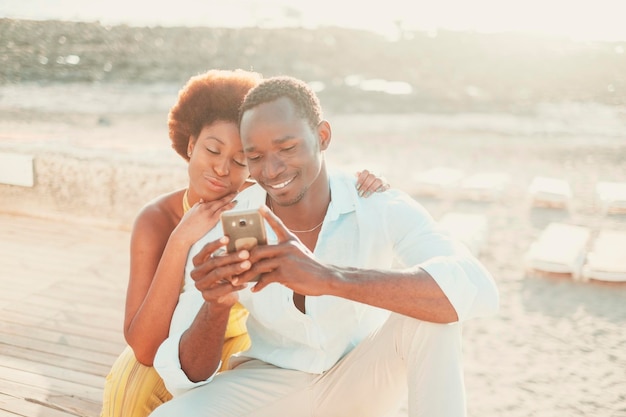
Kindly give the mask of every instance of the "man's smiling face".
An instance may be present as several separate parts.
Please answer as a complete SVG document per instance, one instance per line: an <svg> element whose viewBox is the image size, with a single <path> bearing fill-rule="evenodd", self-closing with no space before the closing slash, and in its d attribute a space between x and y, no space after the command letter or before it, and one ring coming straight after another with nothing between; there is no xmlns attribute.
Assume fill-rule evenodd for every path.
<svg viewBox="0 0 626 417"><path fill-rule="evenodd" d="M241 119L240 128L241 137L251 176L264 188L275 202L280 205L290 205L298 203L318 177L322 164L322 150L326 148L328 142L320 139L319 129L313 129L305 118L299 116L291 100L287 98L280 98L274 101L261 104L246 111Z"/></svg>

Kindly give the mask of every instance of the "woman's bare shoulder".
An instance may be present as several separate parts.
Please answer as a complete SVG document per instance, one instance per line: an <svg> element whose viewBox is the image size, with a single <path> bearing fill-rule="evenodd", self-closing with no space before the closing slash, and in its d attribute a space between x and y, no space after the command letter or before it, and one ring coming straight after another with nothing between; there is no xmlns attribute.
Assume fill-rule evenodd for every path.
<svg viewBox="0 0 626 417"><path fill-rule="evenodd" d="M133 228L135 230L152 229L153 232L166 233L169 235L179 222L183 214L182 200L185 190L181 189L169 193L163 194L146 203L140 210L135 220Z"/></svg>

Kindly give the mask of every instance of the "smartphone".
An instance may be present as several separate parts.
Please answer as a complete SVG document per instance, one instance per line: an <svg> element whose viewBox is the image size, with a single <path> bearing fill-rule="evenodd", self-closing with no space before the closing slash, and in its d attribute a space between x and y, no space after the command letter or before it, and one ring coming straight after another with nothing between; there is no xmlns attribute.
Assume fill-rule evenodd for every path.
<svg viewBox="0 0 626 417"><path fill-rule="evenodd" d="M229 239L226 250L230 253L244 249L248 250L258 245L263 245L267 244L265 225L263 218L257 209L248 209L244 210L232 210L221 213L221 221L224 233Z"/></svg>

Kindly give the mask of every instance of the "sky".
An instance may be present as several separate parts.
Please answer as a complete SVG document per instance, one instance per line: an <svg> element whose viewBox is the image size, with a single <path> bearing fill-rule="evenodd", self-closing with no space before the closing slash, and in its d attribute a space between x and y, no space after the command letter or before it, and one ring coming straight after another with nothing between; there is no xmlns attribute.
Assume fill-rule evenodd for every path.
<svg viewBox="0 0 626 417"><path fill-rule="evenodd" d="M142 0L0 0L0 17L35 19L49 19L99 21L104 24L155 25L223 26L230 27L257 25L270 27L279 26L297 26L312 27L331 25L367 29L386 34L395 33L399 21L406 29L435 31L439 29L487 32L518 31L568 37L579 40L599 40L626 41L626 0L387 0L371 3L353 0L180 0L163 2ZM284 10L289 10L287 17Z"/></svg>

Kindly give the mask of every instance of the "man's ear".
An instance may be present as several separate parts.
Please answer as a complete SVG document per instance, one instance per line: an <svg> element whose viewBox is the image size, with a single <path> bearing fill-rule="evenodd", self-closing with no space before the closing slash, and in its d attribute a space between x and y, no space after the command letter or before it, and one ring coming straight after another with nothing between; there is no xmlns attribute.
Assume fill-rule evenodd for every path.
<svg viewBox="0 0 626 417"><path fill-rule="evenodd" d="M328 121L323 120L317 125L318 138L319 136L320 149L323 151L327 149L330 143L332 134L330 125Z"/></svg>

